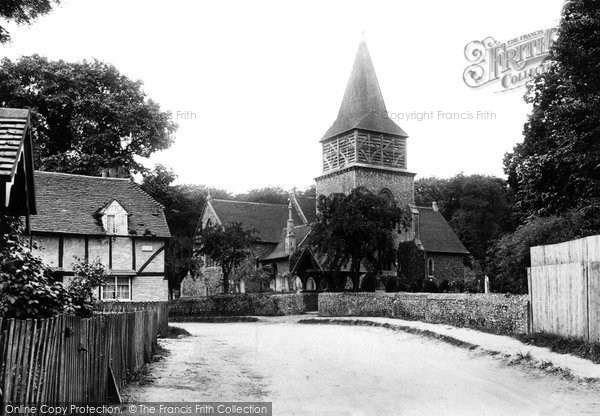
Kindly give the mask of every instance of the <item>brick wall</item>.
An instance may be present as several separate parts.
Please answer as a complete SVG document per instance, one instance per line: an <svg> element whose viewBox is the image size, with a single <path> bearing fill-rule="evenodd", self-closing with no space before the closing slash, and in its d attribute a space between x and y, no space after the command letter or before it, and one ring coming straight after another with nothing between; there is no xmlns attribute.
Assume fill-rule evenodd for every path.
<svg viewBox="0 0 600 416"><path fill-rule="evenodd" d="M319 315L327 317L336 316L372 316L387 317L417 320L433 323L440 323L463 327L464 326L504 333L527 333L529 324L528 311L528 299L526 295L473 294L447 294L407 293L325 293L319 294Z"/></svg>
<svg viewBox="0 0 600 416"><path fill-rule="evenodd" d="M219 316L272 316L300 314L310 310L314 310L317 294L311 293L285 294L262 294L254 293L252 294L220 295L195 298L182 298L169 302L169 315L171 319L196 317Z"/></svg>
<svg viewBox="0 0 600 416"><path fill-rule="evenodd" d="M132 301L137 302L148 302L160 300L169 300L168 281L164 279L164 276L134 276L131 281Z"/></svg>

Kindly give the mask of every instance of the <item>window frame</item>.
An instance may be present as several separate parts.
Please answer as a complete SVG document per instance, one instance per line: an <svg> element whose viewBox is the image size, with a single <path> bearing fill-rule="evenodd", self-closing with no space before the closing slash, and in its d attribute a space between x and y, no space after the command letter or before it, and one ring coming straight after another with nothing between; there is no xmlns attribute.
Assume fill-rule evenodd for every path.
<svg viewBox="0 0 600 416"><path fill-rule="evenodd" d="M132 302L132 276L125 276L111 275L106 278L108 284L109 280L113 280L109 283L114 286L114 294L115 298L105 298L105 290L106 284L100 287L99 290L100 300L104 302ZM128 298L117 298L118 288L120 286L124 286L123 284L119 285L119 278L123 279L127 278L128 284Z"/></svg>
<svg viewBox="0 0 600 416"><path fill-rule="evenodd" d="M433 278L435 275L435 263L434 258L430 257L429 256L427 265L428 277Z"/></svg>

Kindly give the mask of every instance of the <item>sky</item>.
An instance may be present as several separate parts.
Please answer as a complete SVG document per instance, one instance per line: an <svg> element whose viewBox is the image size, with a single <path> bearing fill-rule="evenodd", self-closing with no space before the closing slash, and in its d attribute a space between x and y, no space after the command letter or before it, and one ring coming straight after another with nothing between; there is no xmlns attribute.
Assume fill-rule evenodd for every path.
<svg viewBox="0 0 600 416"><path fill-rule="evenodd" d="M55 59L74 61L95 58L111 63L130 78L143 80L145 93L173 115L179 126L173 147L152 156L148 164L161 163L174 168L180 183L205 184L237 193L267 186L304 189L321 173L321 137L336 118L359 42L365 37L389 113L408 134L408 169L421 177L449 177L459 173L503 176L502 158L522 139L522 129L531 107L523 101L524 88L499 94L498 88L471 89L463 82L463 72L469 64L463 53L467 43L491 36L501 43L530 32L558 26L563 0L467 0L391 1L323 0L317 1L217 0L62 0L62 5L30 26L10 26L13 43L0 47L1 54L12 59L36 53ZM433 112L433 117L419 121L401 114ZM473 114L472 120L443 117L441 113ZM478 119L477 111L494 116Z"/></svg>

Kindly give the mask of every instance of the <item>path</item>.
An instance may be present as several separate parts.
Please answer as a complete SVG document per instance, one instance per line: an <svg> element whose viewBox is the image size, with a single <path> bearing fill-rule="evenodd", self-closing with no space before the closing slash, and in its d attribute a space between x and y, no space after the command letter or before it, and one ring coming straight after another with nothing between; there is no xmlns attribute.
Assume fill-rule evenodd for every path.
<svg viewBox="0 0 600 416"><path fill-rule="evenodd" d="M125 394L132 401L272 401L274 415L535 415L600 415L600 393L598 386L566 380L517 366L508 366L502 361L476 351L471 351L419 336L379 328L324 325L300 325L288 319L274 318L255 323L204 324L196 323L173 324L188 330L194 337L160 341L171 352L168 357L152 366L151 375L156 380L149 385L133 387Z"/></svg>

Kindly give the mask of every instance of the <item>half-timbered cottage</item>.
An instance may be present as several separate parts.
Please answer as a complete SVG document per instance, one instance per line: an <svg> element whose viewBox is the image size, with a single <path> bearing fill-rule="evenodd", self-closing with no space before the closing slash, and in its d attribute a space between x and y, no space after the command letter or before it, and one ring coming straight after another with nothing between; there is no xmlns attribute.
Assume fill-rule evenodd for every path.
<svg viewBox="0 0 600 416"><path fill-rule="evenodd" d="M65 281L73 274L73 265L76 259L93 261L97 259L106 267L109 277L106 285L99 289L98 298L107 301L168 301L168 283L165 279L165 245L170 236L162 205L158 203L129 178L99 177L36 171L35 176L38 205L37 214L32 216L30 238L38 244L33 251Z"/></svg>

